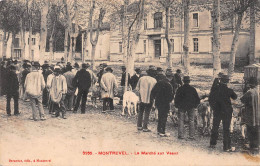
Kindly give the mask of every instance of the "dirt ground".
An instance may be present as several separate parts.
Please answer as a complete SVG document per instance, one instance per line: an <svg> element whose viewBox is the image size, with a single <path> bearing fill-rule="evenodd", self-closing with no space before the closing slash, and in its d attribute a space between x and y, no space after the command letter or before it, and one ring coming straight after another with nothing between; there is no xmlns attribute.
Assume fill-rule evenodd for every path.
<svg viewBox="0 0 260 166"><path fill-rule="evenodd" d="M226 153L222 152L222 138L218 141L217 148L213 150L208 148L209 142L209 137L200 135L197 131L195 141L181 140L177 140L177 129L168 119L166 131L170 133L171 137L163 138L159 137L156 132L157 122L150 121L149 128L153 131L149 133L139 132L136 128L136 117L121 116L121 106L116 106L115 112L101 113L101 103L98 103L98 108L92 107L90 103L87 103L86 114L74 114L68 111L68 119L64 119L54 118L49 115L47 108L45 111L47 117L47 121L33 121L29 120L31 113L31 108L28 102L24 102L20 100L20 106L21 115L8 117L5 111L5 106L6 102L4 97L0 97L0 165L60 165L64 166L79 165L244 165L259 165L260 161L260 156L251 156L241 152L240 147L240 143L236 131L233 136L236 140L232 139L239 152L231 153ZM210 69L202 69L195 67L191 75L194 85L202 87L206 90L210 87L211 82ZM240 82L243 74L237 73L235 78ZM193 74L194 70L200 71L201 75L197 75ZM240 85L234 85L235 88L239 89Z"/></svg>

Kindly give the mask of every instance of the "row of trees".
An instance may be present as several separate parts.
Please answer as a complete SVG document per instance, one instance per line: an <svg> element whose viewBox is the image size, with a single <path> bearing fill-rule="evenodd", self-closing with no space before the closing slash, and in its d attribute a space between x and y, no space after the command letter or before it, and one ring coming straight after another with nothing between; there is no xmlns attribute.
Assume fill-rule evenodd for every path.
<svg viewBox="0 0 260 166"><path fill-rule="evenodd" d="M46 48L46 41L49 41L48 45L50 52L50 59L53 59L53 47L55 39L60 27L64 27L64 57L66 61L73 61L75 58L75 53L76 39L79 33L82 33L83 45L82 58L83 62L86 52L88 35L92 46L91 59L91 65L95 67L95 50L103 23L103 20L110 22L110 25L113 30L118 29L121 33L124 56L124 61L126 65L128 74L133 72L136 47L139 41L144 16L151 10L164 11L166 20L165 29L165 36L168 48L167 64L170 68L173 64L171 51L172 44L169 35L169 20L170 14L180 18L184 20L184 42L183 44L185 72L188 76L190 69L189 55L190 45L190 30L189 19L190 11L197 10L209 10L212 14L213 42L213 72L215 77L221 69L220 50L221 33L220 35L221 20L235 20L229 18L235 18L236 22L233 35L233 41L231 47L229 73L230 77L234 71L235 58L241 25L244 20L250 20L250 63L254 63L255 24L258 20L259 0L212 0L196 5L191 5L191 0L137 0L131 3L127 0L112 0L108 1L100 0L76 0L72 1L62 0L11 0L0 2L0 27L4 32L3 41L3 57L6 53L6 45L11 33L14 41L14 36L20 32L21 38L22 58L24 58L25 38L25 32L29 30L29 48L31 51L31 37L33 32L40 32L40 42L39 46L40 52L40 56L44 56Z"/></svg>

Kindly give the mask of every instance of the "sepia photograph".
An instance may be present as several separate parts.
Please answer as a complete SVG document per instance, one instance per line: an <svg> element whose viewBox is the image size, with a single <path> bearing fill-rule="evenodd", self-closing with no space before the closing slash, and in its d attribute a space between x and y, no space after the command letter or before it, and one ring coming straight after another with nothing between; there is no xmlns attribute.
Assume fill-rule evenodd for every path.
<svg viewBox="0 0 260 166"><path fill-rule="evenodd" d="M159 165L168 166L260 166L260 160L260 33L260 0L0 0L0 166L155 166Z"/></svg>

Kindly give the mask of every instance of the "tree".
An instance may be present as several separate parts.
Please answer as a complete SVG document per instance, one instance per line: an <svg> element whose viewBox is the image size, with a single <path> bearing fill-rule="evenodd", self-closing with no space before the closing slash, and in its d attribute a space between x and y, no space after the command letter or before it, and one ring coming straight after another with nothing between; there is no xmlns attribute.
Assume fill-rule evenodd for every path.
<svg viewBox="0 0 260 166"><path fill-rule="evenodd" d="M212 14L213 38L213 49L212 53L213 59L213 77L215 78L217 75L221 70L220 50L220 0L214 0L213 3Z"/></svg>
<svg viewBox="0 0 260 166"><path fill-rule="evenodd" d="M43 6L41 8L41 20L40 41L39 47L40 49L40 57L43 58L46 50L46 46L47 34L47 16L49 9L49 2L50 4L49 0L44 2L43 1Z"/></svg>
<svg viewBox="0 0 260 166"><path fill-rule="evenodd" d="M102 8L100 8L98 21L97 26L95 30L95 38L93 38L94 36L94 27L92 22L93 18L93 14L94 10L96 7L95 5L96 1L94 0L92 0L92 6L90 10L89 18L89 22L88 26L90 33L90 41L92 46L91 57L91 68L94 69L95 69L95 53L96 47L98 40L100 30L102 23L106 10Z"/></svg>
<svg viewBox="0 0 260 166"><path fill-rule="evenodd" d="M230 14L235 14L237 18L237 21L235 27L231 48L230 58L228 72L229 77L232 78L232 76L234 72L235 61L235 57L238 45L239 34L241 29L241 26L243 18L245 12L249 7L253 1L254 0L229 0L231 1L226 1L227 6L231 6Z"/></svg>
<svg viewBox="0 0 260 166"><path fill-rule="evenodd" d="M174 13L175 15L173 16L177 17L181 15L182 14L178 13L179 11L180 5L178 1L176 0L159 0L155 1L157 2L155 6L160 9L161 7L165 12L166 19L165 32L165 38L167 43L168 51L166 63L168 67L172 67L172 56L171 58L172 52L173 47L172 49L173 44L169 37L169 21L170 15Z"/></svg>
<svg viewBox="0 0 260 166"><path fill-rule="evenodd" d="M189 57L190 35L190 23L189 19L190 9L190 0L182 0L183 5L184 19L184 42L183 46L184 54L184 66L185 74L188 75L189 75L190 69L190 61Z"/></svg>
<svg viewBox="0 0 260 166"><path fill-rule="evenodd" d="M6 57L7 42L8 42L10 36L10 32L12 35L11 56L11 58L13 58L14 48L15 37L16 35L20 30L20 16L22 12L20 6L18 2L14 1L3 1L1 2L0 19L0 28L3 29L4 32L2 53L3 53L2 57Z"/></svg>

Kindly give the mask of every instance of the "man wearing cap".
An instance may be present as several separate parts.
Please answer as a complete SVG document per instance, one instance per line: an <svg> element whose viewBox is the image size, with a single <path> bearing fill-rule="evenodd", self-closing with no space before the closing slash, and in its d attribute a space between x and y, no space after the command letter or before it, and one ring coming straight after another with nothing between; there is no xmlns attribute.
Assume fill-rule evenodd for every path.
<svg viewBox="0 0 260 166"><path fill-rule="evenodd" d="M54 75L51 81L50 90L50 98L53 104L53 107L55 111L55 115L56 117L60 116L60 112L63 119L64 119L68 118L66 116L66 109L65 104L64 102L67 91L67 85L66 78L60 73L62 72L60 67L59 66L55 66L54 69Z"/></svg>
<svg viewBox="0 0 260 166"><path fill-rule="evenodd" d="M43 90L45 87L45 82L42 73L39 72L40 65L38 62L34 62L32 65L32 69L31 73L28 74L25 81L25 92L30 100L30 102L32 109L32 116L31 120L37 121L38 119L38 113L36 113L36 105L37 105L39 112L39 116L41 120L46 120L45 115L42 103L42 94Z"/></svg>
<svg viewBox="0 0 260 166"><path fill-rule="evenodd" d="M73 80L75 76L75 75L72 71L72 66L69 64L66 65L66 71L68 71L64 73L64 77L66 78L67 86L67 91L65 99L65 105L68 111L72 111L73 107L73 102L74 96L76 89L73 85Z"/></svg>
<svg viewBox="0 0 260 166"><path fill-rule="evenodd" d="M138 114L137 127L138 130L143 130L143 132L149 132L152 130L148 129L149 116L153 104L151 98L151 93L152 89L155 85L157 81L156 80L156 79L151 76L153 74L152 69L150 69L146 71L148 75L145 75L140 78L137 84L136 89L139 92L141 104L140 102L140 110ZM144 117L143 119L143 115L144 113Z"/></svg>
<svg viewBox="0 0 260 166"><path fill-rule="evenodd" d="M89 63L87 63L87 69L86 70L90 73L91 79L91 86L92 86L97 82L97 78L95 74L89 67L90 67Z"/></svg>
<svg viewBox="0 0 260 166"><path fill-rule="evenodd" d="M165 75L163 73L163 69L161 67L157 67L156 73L156 77L155 78L157 81L158 83L158 81L166 79Z"/></svg>
<svg viewBox="0 0 260 166"><path fill-rule="evenodd" d="M130 84L132 88L133 91L136 87L137 83L140 78L141 71L140 68L136 68L135 71L136 73L132 76L130 80Z"/></svg>
<svg viewBox="0 0 260 166"><path fill-rule="evenodd" d="M11 116L11 112L10 103L12 97L14 101L14 115L18 115L20 114L18 106L19 92L19 85L18 78L16 72L16 67L13 65L12 64L9 68L8 76L6 77L7 81L6 88L6 93L7 91L6 97L7 101L6 106L6 111L8 116Z"/></svg>
<svg viewBox="0 0 260 166"><path fill-rule="evenodd" d="M236 93L230 88L229 89L227 85L229 81L229 79L228 75L222 75L219 85L217 85L215 89L210 92L209 98L209 102L210 106L213 110L213 126L211 131L210 148L214 148L217 143L218 135L218 131L220 123L222 120L223 128L223 150L227 152L231 152L235 150L231 147L230 129L229 131L232 116L233 108L232 109L231 99L235 100L237 97Z"/></svg>
<svg viewBox="0 0 260 166"><path fill-rule="evenodd" d="M117 83L116 78L112 73L113 71L111 67L108 67L105 69L106 71L105 75L104 73L103 75L100 82L101 90L101 96L103 99L103 111L101 112L105 113L107 109L107 105L109 105L109 109L112 110L114 110L113 100L115 91L118 87Z"/></svg>
<svg viewBox="0 0 260 166"><path fill-rule="evenodd" d="M170 83L170 77L162 77L161 80L158 81L152 90L151 95L152 100L155 99L155 106L157 107L158 111L158 123L157 130L158 134L162 137L166 137L170 135L167 133L165 133L167 118L170 108L170 104L172 101L174 97L173 89Z"/></svg>
<svg viewBox="0 0 260 166"><path fill-rule="evenodd" d="M245 107L245 111L242 115L243 120L244 118L244 123L245 123L247 127L247 131L249 143L249 147L252 154L258 154L259 152L259 143L260 137L259 139L260 132L259 134L260 128L260 100L259 91L258 82L256 77L250 77L248 82L250 89L243 95L241 99L240 99L243 104L244 102Z"/></svg>
<svg viewBox="0 0 260 166"><path fill-rule="evenodd" d="M190 140L194 140L195 130L194 122L195 114L195 109L200 103L200 99L197 92L195 88L190 85L190 77L185 75L183 79L184 85L179 88L178 89L176 93L175 100L175 105L177 109L178 107L178 121L179 119L178 126L178 138L180 139L184 139L184 123L185 115L186 111L188 113L189 123L189 138Z"/></svg>
<svg viewBox="0 0 260 166"><path fill-rule="evenodd" d="M89 72L87 71L88 65L84 63L82 65L82 69L78 71L76 75L73 80L73 85L78 88L78 92L77 97L76 104L75 104L73 112L76 113L78 109L80 102L81 99L81 113L83 114L85 113L86 103L87 95L91 86L91 76Z"/></svg>

